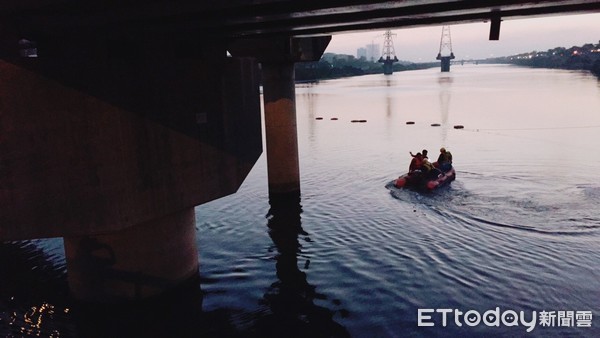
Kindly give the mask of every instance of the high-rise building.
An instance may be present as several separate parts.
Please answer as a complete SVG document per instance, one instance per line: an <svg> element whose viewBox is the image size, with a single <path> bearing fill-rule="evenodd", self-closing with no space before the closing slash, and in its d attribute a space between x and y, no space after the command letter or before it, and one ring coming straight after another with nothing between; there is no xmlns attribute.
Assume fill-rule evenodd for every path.
<svg viewBox="0 0 600 338"><path fill-rule="evenodd" d="M373 62L377 62L377 61L381 55L380 54L380 49L379 44L377 44L371 43L373 44L368 44L366 47L366 56L367 60Z"/></svg>
<svg viewBox="0 0 600 338"><path fill-rule="evenodd" d="M365 57L363 58L367 59L367 49L365 48L358 48L357 51L357 58L359 59Z"/></svg>

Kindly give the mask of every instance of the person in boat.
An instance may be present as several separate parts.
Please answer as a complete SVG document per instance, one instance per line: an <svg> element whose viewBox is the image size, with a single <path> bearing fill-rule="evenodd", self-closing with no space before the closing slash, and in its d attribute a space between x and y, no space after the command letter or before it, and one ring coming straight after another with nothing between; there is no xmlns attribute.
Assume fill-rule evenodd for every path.
<svg viewBox="0 0 600 338"><path fill-rule="evenodd" d="M423 159L422 164L421 170L423 174L426 179L434 179L438 178L439 175L442 174L442 171L434 166L433 164L426 159Z"/></svg>
<svg viewBox="0 0 600 338"><path fill-rule="evenodd" d="M428 155L428 151L425 149L423 149L421 153L423 158L426 159L428 158L427 153ZM414 158L417 155L415 155L411 152L409 152L412 157Z"/></svg>
<svg viewBox="0 0 600 338"><path fill-rule="evenodd" d="M411 174L415 172L416 170L420 170L422 166L423 162L423 158L424 160L422 153L418 152L416 155L412 155L412 151L411 154L410 152L411 156L413 156L409 166L409 174Z"/></svg>
<svg viewBox="0 0 600 338"><path fill-rule="evenodd" d="M439 169L443 172L445 172L449 171L452 167L452 154L443 147L440 150L440 154L437 161Z"/></svg>

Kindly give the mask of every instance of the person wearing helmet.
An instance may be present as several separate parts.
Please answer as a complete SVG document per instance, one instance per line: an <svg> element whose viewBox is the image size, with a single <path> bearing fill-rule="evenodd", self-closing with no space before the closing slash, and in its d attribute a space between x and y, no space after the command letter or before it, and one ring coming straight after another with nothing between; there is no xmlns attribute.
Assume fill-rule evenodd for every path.
<svg viewBox="0 0 600 338"><path fill-rule="evenodd" d="M440 154L437 161L439 167L442 172L446 172L450 170L452 167L452 154L443 147L440 150Z"/></svg>

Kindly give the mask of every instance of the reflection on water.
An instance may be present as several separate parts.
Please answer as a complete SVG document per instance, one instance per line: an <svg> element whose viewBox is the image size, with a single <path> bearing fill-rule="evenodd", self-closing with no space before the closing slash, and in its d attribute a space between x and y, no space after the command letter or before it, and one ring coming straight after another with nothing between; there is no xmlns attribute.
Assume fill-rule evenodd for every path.
<svg viewBox="0 0 600 338"><path fill-rule="evenodd" d="M117 306L109 304L91 304L74 302L72 311L77 330L76 336L85 337L185 337L193 335L210 333L210 329L216 325L221 325L220 331L226 332L229 326L228 321L225 316L214 313L202 313L202 296L197 278L191 280L177 288L170 291L163 295L132 303L121 304Z"/></svg>
<svg viewBox="0 0 600 338"><path fill-rule="evenodd" d="M311 121L309 135L312 139L315 133L316 123L316 117L321 117L315 109L317 103L318 95L312 92L311 88L315 87L315 83L304 83L300 85L305 90L302 94L297 94L298 99L305 100L307 103L308 115Z"/></svg>
<svg viewBox="0 0 600 338"><path fill-rule="evenodd" d="M395 84L396 83L392 80L394 79L386 78L385 82L386 92L385 98L386 102L385 107L386 105L386 117L390 118L393 114L393 96L394 98L393 92Z"/></svg>
<svg viewBox="0 0 600 338"><path fill-rule="evenodd" d="M258 320L257 325L259 336L264 337L345 337L349 335L345 328L333 320L334 312L326 308L315 304L315 299L325 299L326 295L317 293L316 286L309 284L306 273L299 269L298 257L303 254L301 245L298 239L299 236L309 237L302 227L301 220L302 209L299 199L286 199L270 200L271 207L268 214L268 224L269 234L277 251L275 259L277 281L270 286L263 298L263 304L268 306L271 313ZM305 256L302 264L305 270L310 268L310 258Z"/></svg>
<svg viewBox="0 0 600 338"><path fill-rule="evenodd" d="M0 243L0 336L5 337L33 336L54 337L68 337L73 335L74 329L71 320L71 308L66 298L68 293L64 267L55 263L62 258L49 255L39 248L40 241L24 241L20 242L12 242ZM54 258L55 262L50 262Z"/></svg>
<svg viewBox="0 0 600 338"><path fill-rule="evenodd" d="M452 76L440 76L439 80L440 86L440 117L443 125L446 125L448 122L448 116L450 112L450 100L451 96Z"/></svg>
<svg viewBox="0 0 600 338"><path fill-rule="evenodd" d="M452 83L453 79L452 75L447 73L443 73L439 77L438 81L440 85L439 94L440 109L440 113L441 125L444 127L448 127L448 119L450 110L451 88ZM445 145L447 141L447 134L448 128L442 128L441 140L442 145Z"/></svg>
<svg viewBox="0 0 600 338"><path fill-rule="evenodd" d="M333 319L334 315L347 316L346 310L333 311L316 303L328 297L318 292L316 286L309 283L306 272L310 267L310 255L303 252L299 237L310 241L310 235L302 228L301 219L302 209L299 198L272 198L267 216L267 231L276 252L274 259L276 280L269 285L258 303L264 310L244 314L246 324L240 324L240 314L234 309L223 308L207 311L202 310L203 295L200 288L200 280L194 279L164 295L138 302L118 305L81 303L68 299L64 262L64 258L58 257L58 264L49 261L48 251L55 251L61 241L56 240L51 249L43 241L6 243L0 245L0 271L4 278L0 279L0 336L87 337L293 337L349 337L347 330Z"/></svg>

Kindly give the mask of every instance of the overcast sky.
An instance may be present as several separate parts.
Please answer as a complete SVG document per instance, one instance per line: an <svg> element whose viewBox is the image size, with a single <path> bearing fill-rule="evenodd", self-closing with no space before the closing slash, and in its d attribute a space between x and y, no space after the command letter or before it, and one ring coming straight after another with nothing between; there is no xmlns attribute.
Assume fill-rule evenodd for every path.
<svg viewBox="0 0 600 338"><path fill-rule="evenodd" d="M586 43L597 43L600 39L600 13L524 19L508 19L501 22L500 41L488 41L490 23L479 23L455 25L450 26L453 51L457 59L467 59L472 58L479 59L491 57L512 55L535 50L544 51L556 47L565 47L580 46ZM442 26L432 26L428 27L392 29L395 34L393 41L396 54L399 59L416 62L424 62L435 61L439 48L442 30ZM335 34L326 51L334 53L356 55L357 49L371 43L375 43L383 46L383 30L355 33Z"/></svg>

